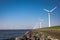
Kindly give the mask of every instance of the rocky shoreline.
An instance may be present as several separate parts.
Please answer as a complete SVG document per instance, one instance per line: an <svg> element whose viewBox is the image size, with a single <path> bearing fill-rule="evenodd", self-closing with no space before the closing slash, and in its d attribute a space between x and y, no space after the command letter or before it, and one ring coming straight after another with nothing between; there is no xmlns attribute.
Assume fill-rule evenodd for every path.
<svg viewBox="0 0 60 40"><path fill-rule="evenodd" d="M54 38L47 34L43 32L34 32L34 30L30 31L28 31L23 35L19 37L16 37L15 40L59 40L55 38Z"/></svg>

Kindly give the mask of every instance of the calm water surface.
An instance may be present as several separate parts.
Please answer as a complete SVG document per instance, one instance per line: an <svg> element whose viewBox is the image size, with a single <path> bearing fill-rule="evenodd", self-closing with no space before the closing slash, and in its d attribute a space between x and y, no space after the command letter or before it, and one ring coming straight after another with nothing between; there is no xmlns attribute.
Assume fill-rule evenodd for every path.
<svg viewBox="0 0 60 40"><path fill-rule="evenodd" d="M9 38L14 38L18 36L20 36L24 34L28 31L31 31L29 30L0 30L0 40L1 40Z"/></svg>

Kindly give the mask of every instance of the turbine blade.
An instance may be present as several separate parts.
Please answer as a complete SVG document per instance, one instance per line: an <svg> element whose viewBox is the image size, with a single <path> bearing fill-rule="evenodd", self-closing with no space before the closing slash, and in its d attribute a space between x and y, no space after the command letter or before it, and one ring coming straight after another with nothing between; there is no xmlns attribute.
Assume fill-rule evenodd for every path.
<svg viewBox="0 0 60 40"><path fill-rule="evenodd" d="M55 7L49 12L53 12L57 7Z"/></svg>
<svg viewBox="0 0 60 40"><path fill-rule="evenodd" d="M44 10L48 12L49 12L49 10L45 9Z"/></svg>

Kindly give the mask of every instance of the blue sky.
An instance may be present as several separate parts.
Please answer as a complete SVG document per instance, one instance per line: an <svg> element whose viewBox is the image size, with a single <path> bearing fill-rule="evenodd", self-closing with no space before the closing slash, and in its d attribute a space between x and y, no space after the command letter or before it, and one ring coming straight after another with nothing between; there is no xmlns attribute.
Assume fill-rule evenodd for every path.
<svg viewBox="0 0 60 40"><path fill-rule="evenodd" d="M37 22L39 24L39 22L42 18L43 19L42 23L42 27L47 27L48 25L48 13L47 12L43 10L45 8L49 10L50 10L56 6L57 6L56 10L54 10L51 14L51 26L53 26L60 25L60 21L59 23L60 19L59 16L60 18L60 7L59 3L60 5L60 0L0 0L0 29L29 29L33 28L36 24ZM39 25L38 25L38 26L39 26Z"/></svg>

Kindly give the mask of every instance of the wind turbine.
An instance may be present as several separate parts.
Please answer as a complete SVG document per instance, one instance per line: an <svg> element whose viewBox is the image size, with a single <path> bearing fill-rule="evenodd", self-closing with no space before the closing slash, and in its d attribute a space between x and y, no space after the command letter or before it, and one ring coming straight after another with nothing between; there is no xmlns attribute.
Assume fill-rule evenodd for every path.
<svg viewBox="0 0 60 40"><path fill-rule="evenodd" d="M51 26L50 21L50 14L58 7L55 7L51 10L44 9L47 13L48 11L48 16L49 28Z"/></svg>
<svg viewBox="0 0 60 40"><path fill-rule="evenodd" d="M34 29L38 28L38 22L36 22L34 27L32 28Z"/></svg>
<svg viewBox="0 0 60 40"><path fill-rule="evenodd" d="M40 21L40 25L39 28L43 27L42 26L42 23Z"/></svg>
<svg viewBox="0 0 60 40"><path fill-rule="evenodd" d="M43 19L40 18L39 21L40 21L39 24L39 28L42 28L42 25Z"/></svg>

